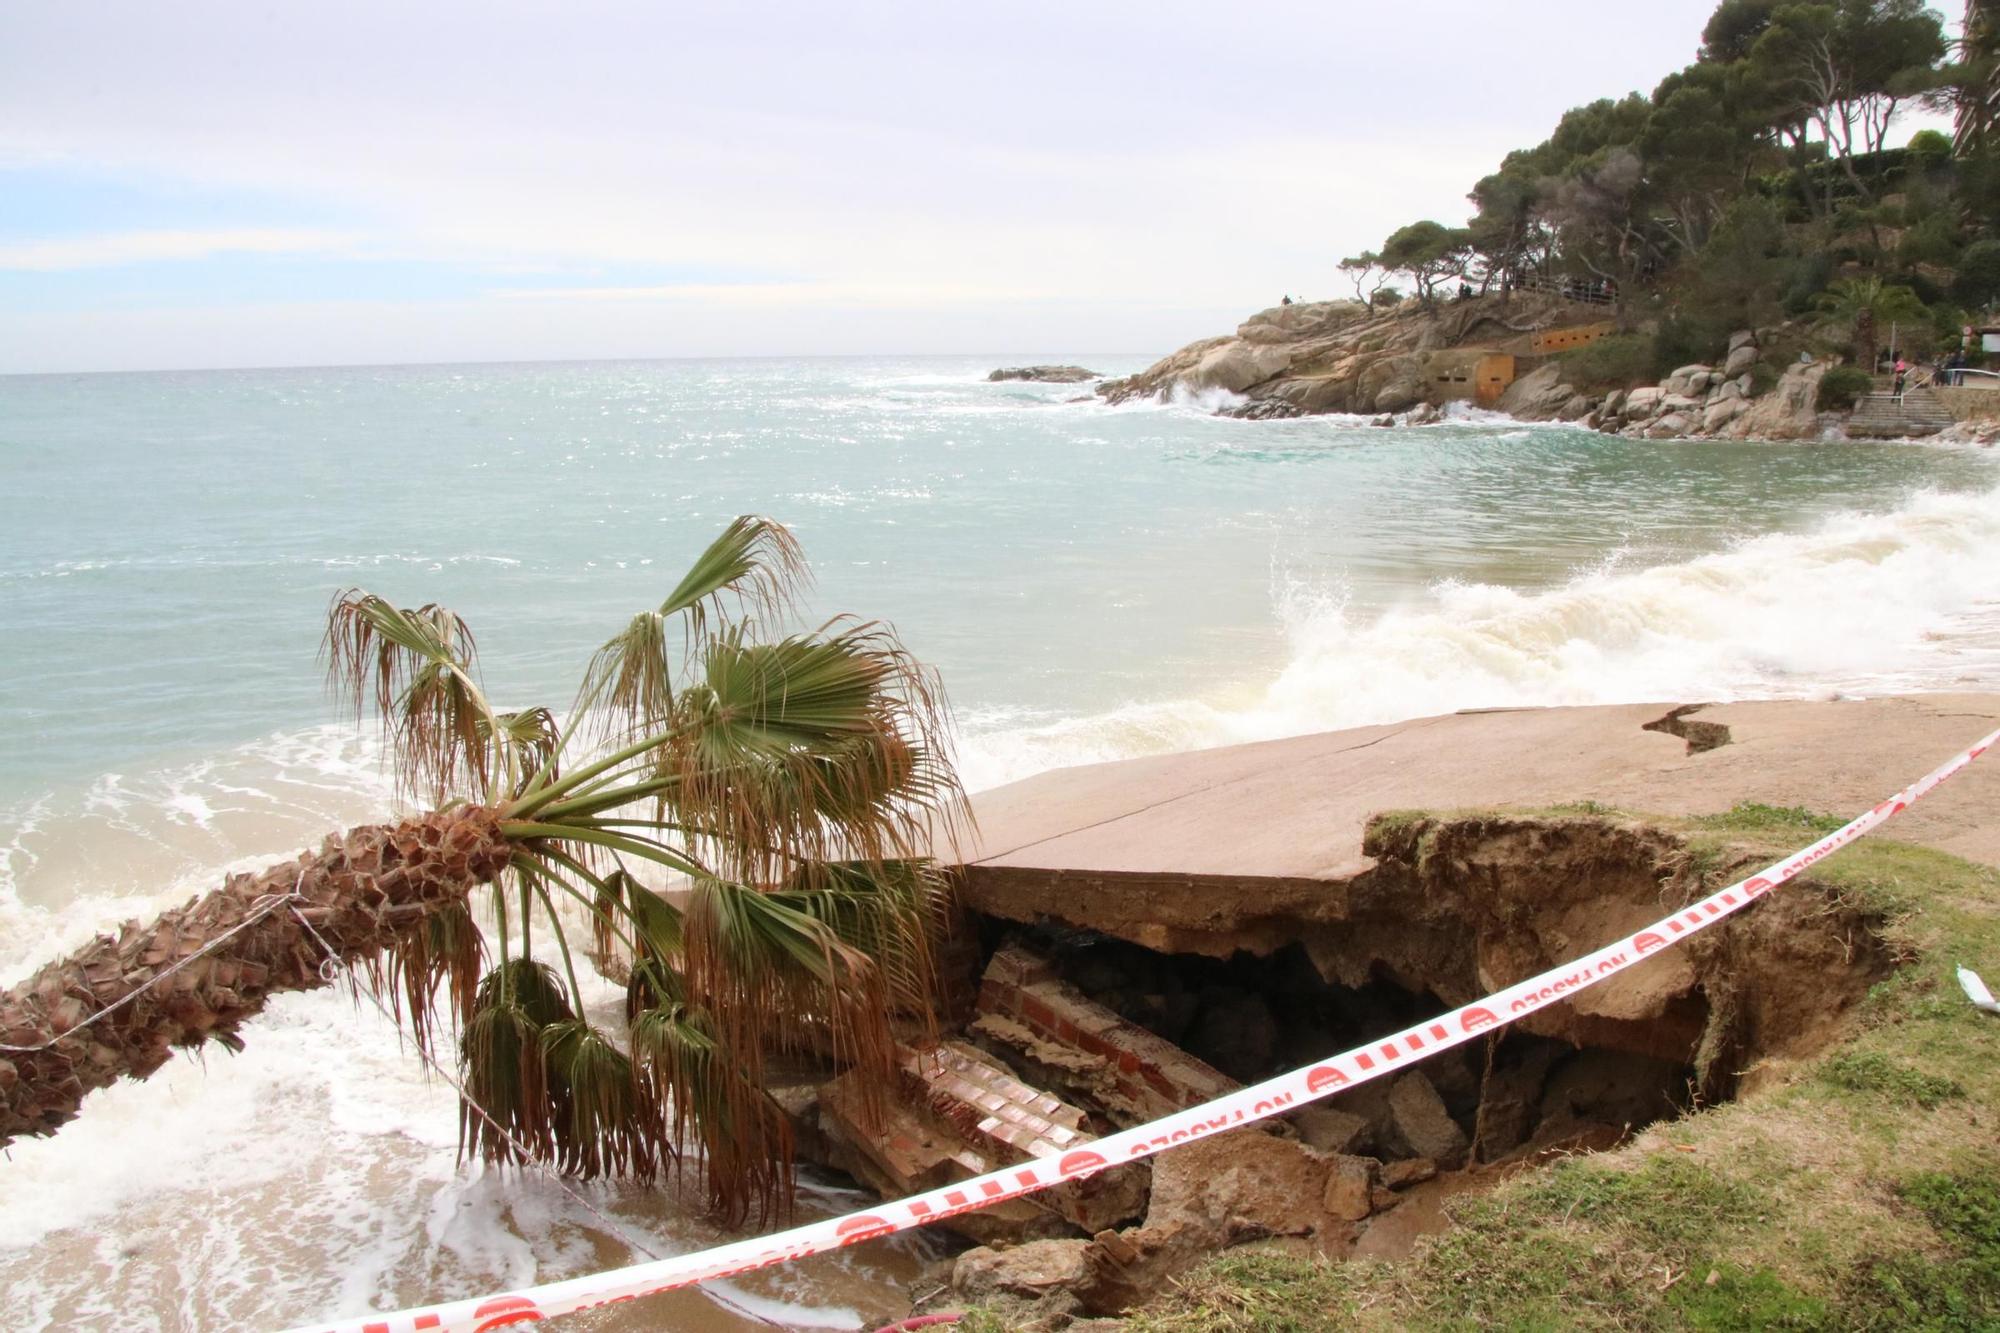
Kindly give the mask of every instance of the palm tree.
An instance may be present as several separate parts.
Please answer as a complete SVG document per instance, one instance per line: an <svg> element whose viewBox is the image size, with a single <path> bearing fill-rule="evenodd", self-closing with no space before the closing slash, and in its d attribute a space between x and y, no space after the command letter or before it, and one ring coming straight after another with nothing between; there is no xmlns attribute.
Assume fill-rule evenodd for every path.
<svg viewBox="0 0 2000 1333"><path fill-rule="evenodd" d="M1873 375L1882 325L1893 322L1915 330L1926 326L1928 311L1912 288L1904 285L1887 284L1878 276L1840 280L1819 295L1817 303L1821 314L1821 327L1833 336L1847 339L1858 367Z"/></svg>
<svg viewBox="0 0 2000 1333"><path fill-rule="evenodd" d="M789 1200L789 1126L763 1088L766 1057L806 1051L891 1077L896 1020L929 1024L936 996L934 947L948 911L946 884L925 852L954 839L965 805L943 742L944 704L934 675L911 658L888 627L839 617L810 633L765 638L759 629L789 612L806 574L791 534L765 519L731 523L657 608L639 615L592 657L565 727L545 708L502 711L487 698L466 623L439 605L403 609L356 589L333 599L324 647L330 677L357 714L380 716L403 789L430 808L398 823L349 829L309 852L89 945L0 995L0 1143L56 1131L92 1090L157 1069L177 1046L241 1045L240 1027L273 994L328 984L336 963L370 973L426 1055L453 1028L463 1086L460 1153L508 1165L528 1155L585 1178L612 1172L646 1178L692 1166L714 1211L733 1219ZM588 919L592 945L627 950L633 961L622 1044L584 1017L567 917ZM641 884L640 873L673 875L686 890L671 901ZM560 972L531 953L536 931L550 932ZM471 894L484 885L492 930L481 929Z"/></svg>

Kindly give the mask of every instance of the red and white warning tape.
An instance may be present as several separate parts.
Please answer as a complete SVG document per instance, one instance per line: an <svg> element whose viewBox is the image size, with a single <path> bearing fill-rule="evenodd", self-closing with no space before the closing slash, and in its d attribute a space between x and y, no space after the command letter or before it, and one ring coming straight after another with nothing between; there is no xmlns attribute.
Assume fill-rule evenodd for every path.
<svg viewBox="0 0 2000 1333"><path fill-rule="evenodd" d="M475 1333L620 1303L825 1252L982 1208L1150 1155L1187 1141L1289 1111L1461 1043L1595 984L1714 924L1872 830L1969 765L2000 740L1998 729L1967 751L1833 833L1779 863L1589 954L1409 1029L1142 1126L1105 1137L1056 1158L1042 1158L869 1209L712 1249L501 1294L300 1327L292 1333Z"/></svg>

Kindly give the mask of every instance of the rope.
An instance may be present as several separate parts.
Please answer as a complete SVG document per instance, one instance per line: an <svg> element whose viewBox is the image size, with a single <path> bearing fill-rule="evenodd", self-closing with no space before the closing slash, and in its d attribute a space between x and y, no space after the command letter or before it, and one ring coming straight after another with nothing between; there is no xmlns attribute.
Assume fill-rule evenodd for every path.
<svg viewBox="0 0 2000 1333"><path fill-rule="evenodd" d="M267 894L254 901L252 911L237 925L170 967L156 974L124 996L43 1042L26 1046L0 1043L0 1052L33 1054L48 1050L69 1037L132 1002L204 956L215 951L230 939L248 929L281 908L303 899L299 891L305 873L303 868L293 890L290 894Z"/></svg>
<svg viewBox="0 0 2000 1333"><path fill-rule="evenodd" d="M426 1066L457 1093L463 1106L468 1107L508 1142L524 1161L533 1163L570 1199L601 1222L609 1232L649 1258L655 1260L664 1258L638 1239L569 1184L469 1095L463 1085L440 1065L428 1050L418 1047L418 1055ZM292 914L327 955L320 965L320 976L332 983L340 971L339 953L295 907ZM737 1315L769 1327L783 1328L788 1326L745 1307L704 1285L695 1289L715 1304ZM355 991L365 994L382 1015L394 1024L398 1019L371 986L364 991L358 984Z"/></svg>

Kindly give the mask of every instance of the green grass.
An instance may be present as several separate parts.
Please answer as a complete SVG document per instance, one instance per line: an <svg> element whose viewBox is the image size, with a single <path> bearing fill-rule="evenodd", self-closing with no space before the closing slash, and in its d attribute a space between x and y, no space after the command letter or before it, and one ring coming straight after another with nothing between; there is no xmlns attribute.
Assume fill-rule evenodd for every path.
<svg viewBox="0 0 2000 1333"><path fill-rule="evenodd" d="M1812 812L1802 807L1777 807L1755 802L1743 802L1720 814L1698 817L1691 822L1702 829L1763 834L1813 834L1815 839L1843 827L1853 817Z"/></svg>
<svg viewBox="0 0 2000 1333"><path fill-rule="evenodd" d="M1924 1072L1877 1051L1845 1050L1836 1053L1821 1064L1818 1073L1820 1078L1835 1087L1846 1091L1877 1093L1927 1109L1933 1109L1945 1101L1963 1097L1966 1091L1953 1079Z"/></svg>
<svg viewBox="0 0 2000 1333"><path fill-rule="evenodd" d="M2000 872L1876 835L1838 853L1780 892L1823 900L1826 910L1869 922L1901 965L1854 1007L1836 1044L1806 1064L1777 1067L1743 1100L1650 1129L1618 1150L1519 1175L1449 1205L1455 1224L1399 1263L1310 1261L1281 1254L1228 1253L1183 1277L1174 1292L1126 1322L1141 1333L1224 1333L1321 1329L1559 1330L2000 1329L2000 1021L1969 1006L1952 975L1957 963L2000 974ZM1682 839L1685 867L1713 886L1780 857L1845 819L1797 808L1743 805L1716 817L1644 821ZM1426 816L1399 811L1390 838L1370 842L1413 849ZM1562 818L1611 814L1586 803L1541 813Z"/></svg>

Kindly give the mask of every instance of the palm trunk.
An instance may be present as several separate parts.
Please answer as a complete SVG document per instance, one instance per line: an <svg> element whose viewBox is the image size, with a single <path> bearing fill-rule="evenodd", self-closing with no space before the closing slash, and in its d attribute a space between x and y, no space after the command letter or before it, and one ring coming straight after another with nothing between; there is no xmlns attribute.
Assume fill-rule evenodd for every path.
<svg viewBox="0 0 2000 1333"><path fill-rule="evenodd" d="M502 873L513 855L494 809L463 807L387 825L364 826L327 839L321 849L257 873L231 876L222 888L163 914L146 926L134 922L45 967L0 997L0 1150L19 1137L49 1135L77 1115L82 1097L123 1077L145 1078L166 1062L175 1047L192 1048L210 1040L241 1050L240 1027L276 993L322 987L325 952L300 923L300 915L336 950L343 965L373 959L414 924ZM162 980L166 971L277 902L284 902L210 953ZM129 997L131 1001L75 1032L76 1025Z"/></svg>

